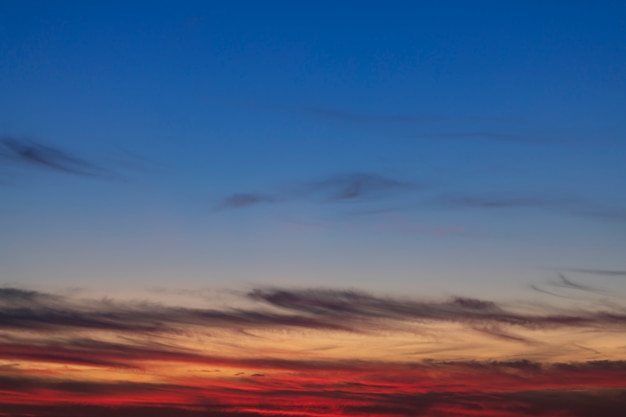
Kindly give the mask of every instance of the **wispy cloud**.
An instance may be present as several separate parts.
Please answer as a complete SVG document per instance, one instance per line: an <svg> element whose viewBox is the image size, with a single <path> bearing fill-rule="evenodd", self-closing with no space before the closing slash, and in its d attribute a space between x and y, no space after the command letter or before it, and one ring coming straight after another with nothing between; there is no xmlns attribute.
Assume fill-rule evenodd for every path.
<svg viewBox="0 0 626 417"><path fill-rule="evenodd" d="M508 193L504 194L475 194L463 193L453 194L451 193L438 197L439 204L455 208L486 209L525 208L558 208L569 202L571 199L540 196L531 196Z"/></svg>
<svg viewBox="0 0 626 417"><path fill-rule="evenodd" d="M389 326L396 328L398 323L420 320L436 322L453 322L473 325L477 323L510 326L527 329L565 327L606 326L619 328L626 327L626 313L622 311L547 311L542 314L520 313L491 301L459 297L443 301L425 301L377 296L358 291L323 290L255 289L245 297L260 304L252 304L248 309L221 309L172 307L160 304L121 302L63 297L44 293L32 292L11 288L0 290L0 329L48 332L70 331L74 329L86 329L106 331L172 333L182 326L237 330L287 327L357 332L383 330ZM588 288L567 280L562 285L579 289Z"/></svg>
<svg viewBox="0 0 626 417"><path fill-rule="evenodd" d="M558 285L562 286L562 287L574 289L584 291L595 292L599 292L600 290L596 288L586 285L581 284L573 281L567 278L562 274L559 274L559 276L560 280Z"/></svg>
<svg viewBox="0 0 626 417"><path fill-rule="evenodd" d="M626 208L622 207L613 207L597 206L589 204L582 204L578 206L571 207L571 213L577 215L596 219L611 222L626 222Z"/></svg>
<svg viewBox="0 0 626 417"><path fill-rule="evenodd" d="M237 192L217 202L213 208L214 212L252 207L269 203L286 203L299 200L335 207L348 216L377 215L395 212L417 211L433 207L460 210L535 210L621 222L626 219L626 210L616 207L608 209L599 203L575 196L552 193L541 193L503 192L481 193L468 191L450 192L436 194L436 188L413 181L404 180L372 172L344 172L330 175L320 179L300 182L282 189L248 192ZM369 203L361 206L354 205L349 209L338 203Z"/></svg>
<svg viewBox="0 0 626 417"><path fill-rule="evenodd" d="M460 209L482 209L486 210L501 209L538 209L564 213L569 215L580 216L616 222L622 222L626 220L626 210L619 207L606 208L599 203L578 197L554 194L550 195L515 193L510 192L494 193L478 193L459 192L444 194L436 197L434 203L444 207Z"/></svg>
<svg viewBox="0 0 626 417"><path fill-rule="evenodd" d="M601 311L556 312L540 314L526 314L515 312L493 302L459 297L443 302L427 302L408 299L384 298L353 291L315 290L303 290L297 291L281 289L274 290L255 290L248 295L253 299L264 301L278 307L292 311L299 311L319 317L328 317L340 319L342 323L360 322L369 318L377 321L381 319L404 320L427 320L464 323L489 323L527 328L546 328L555 327L609 325L626 326L626 314L622 311L609 312Z"/></svg>
<svg viewBox="0 0 626 417"><path fill-rule="evenodd" d="M222 200L214 209L214 211L218 211L248 207L264 203L269 203L277 201L275 198L267 195L251 193L236 193Z"/></svg>
<svg viewBox="0 0 626 417"><path fill-rule="evenodd" d="M622 417L625 404L623 382L626 370L623 362L614 361L544 364L522 360L507 362L447 362L427 361L411 365L388 362L363 363L358 367L337 367L330 375L327 369L310 368L306 371L281 374L254 373L248 378L242 373L230 378L176 378L170 382L92 381L56 377L0 376L0 389L9 395L2 409L15 415L57 416L61 415L74 417L99 416L124 416L161 417L172 414L191 417L210 416L234 417L295 415L300 416L421 416L425 417L487 415L507 417L547 416L592 417L599 416ZM253 375L264 375L261 381Z"/></svg>
<svg viewBox="0 0 626 417"><path fill-rule="evenodd" d="M400 191L404 191L417 188L417 185L374 173L361 172L336 174L320 181L315 181L303 186L303 192L314 194L321 193L326 201L342 201L381 197Z"/></svg>
<svg viewBox="0 0 626 417"><path fill-rule="evenodd" d="M413 135L414 138L425 139L484 139L496 141L509 142L538 143L539 142L521 135L502 133L483 131L469 131L467 132L453 132L433 133Z"/></svg>
<svg viewBox="0 0 626 417"><path fill-rule="evenodd" d="M393 114L385 113L363 113L340 109L320 106L304 106L297 109L303 112L310 114L314 116L328 121L361 124L420 124L436 122L441 120L442 116L430 115L418 115L397 113Z"/></svg>
<svg viewBox="0 0 626 417"><path fill-rule="evenodd" d="M625 402L626 361L602 358L602 348L588 346L587 336L567 348L601 360L545 360L549 350L562 354L566 347L559 336L553 342L549 336L571 329L570 337L590 332L608 337L626 331L624 307L614 306L595 310L543 307L529 311L501 302L459 296L438 300L378 295L357 290L272 288L237 293L236 306L193 308L182 305L164 305L141 300L91 299L78 294L62 295L17 288L0 288L0 412L12 416L65 417L122 416L163 417L168 415L241 417L246 416L369 416L412 415L423 417L485 415L516 417L561 415L570 417L621 416ZM493 359L472 357L477 346L490 351ZM561 283L578 291L582 285L565 278ZM432 342L412 353L434 333ZM517 347L509 354L497 353L506 348ZM534 360L524 359L523 352L533 353Z"/></svg>
<svg viewBox="0 0 626 417"><path fill-rule="evenodd" d="M417 184L370 172L350 172L331 175L323 179L303 182L290 187L287 191L265 192L245 192L235 193L219 202L215 207L215 211L255 206L263 203L286 202L301 199L307 199L325 203L347 201L352 202L369 201L377 199L390 198L399 193L415 190L421 188Z"/></svg>
<svg viewBox="0 0 626 417"><path fill-rule="evenodd" d="M559 268L559 270L567 271L571 272L589 274L595 275L618 276L626 276L626 271L622 270L616 270L596 269L592 269L570 268Z"/></svg>
<svg viewBox="0 0 626 417"><path fill-rule="evenodd" d="M429 113L416 114L409 112L393 112L393 113L377 111L361 111L322 105L300 104L275 104L252 101L243 101L211 97L207 100L217 105L225 105L247 110L273 112L285 115L304 114L326 122L359 125L418 125L442 121L447 118L441 115Z"/></svg>
<svg viewBox="0 0 626 417"><path fill-rule="evenodd" d="M0 156L14 163L29 166L36 167L68 174L93 177L110 177L111 173L99 166L84 159L73 155L67 151L54 147L31 141L10 137L6 137L0 140Z"/></svg>

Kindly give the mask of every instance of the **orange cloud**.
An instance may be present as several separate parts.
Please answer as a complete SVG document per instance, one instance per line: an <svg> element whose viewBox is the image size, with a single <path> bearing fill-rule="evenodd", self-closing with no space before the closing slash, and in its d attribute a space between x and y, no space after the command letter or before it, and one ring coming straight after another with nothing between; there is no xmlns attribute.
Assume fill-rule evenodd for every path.
<svg viewBox="0 0 626 417"><path fill-rule="evenodd" d="M101 301L7 288L0 290L0 416L137 416L141 417L182 416L406 416L563 416L567 417L620 416L626 406L626 361L620 358L626 321L620 306L599 310L576 310L545 306L529 311L503 303L460 297L439 301L378 296L355 291L260 289L242 295L239 308L194 308L145 302Z"/></svg>

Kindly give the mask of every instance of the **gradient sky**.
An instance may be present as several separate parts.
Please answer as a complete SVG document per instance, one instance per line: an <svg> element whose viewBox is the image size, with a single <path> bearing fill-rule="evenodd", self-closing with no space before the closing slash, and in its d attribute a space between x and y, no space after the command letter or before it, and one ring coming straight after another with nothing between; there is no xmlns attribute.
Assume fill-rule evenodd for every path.
<svg viewBox="0 0 626 417"><path fill-rule="evenodd" d="M1 390L24 387L4 415L32 414L32 396L61 390L69 400L42 404L41 415L96 415L93 408L106 403L145 408L145 416L156 416L165 407L195 404L189 415L208 411L191 399L218 394L236 409L219 409L226 415L269 415L278 411L301 415L468 415L481 404L479 415L508 416L560 413L565 416L609 415L625 393L626 318L626 4L622 1L437 1L177 1L0 1L0 285ZM407 385L406 372L441 376L446 382L475 371L478 363L515 389L493 396L450 399L453 383L412 408L391 409L389 402L417 404L397 396L433 391L433 385ZM217 366L258 375L279 370L272 409L234 393L236 382L222 382L219 390L204 394L198 371L184 377L181 366ZM318 365L355 387L373 382L382 402L370 403L367 397L338 397L341 413L324 398L320 405L295 409L286 387L331 386L328 372L308 381L304 371ZM622 388L581 397L577 412L557 409L558 397L525 398L515 372L545 388L568 372L587 378L605 371L597 386ZM117 391L134 388L138 399L156 385L173 394L161 403L118 399ZM191 337L208 311L225 344L224 358L214 359L215 330ZM246 332L263 336L262 358L255 356ZM493 404L529 400L527 409L500 409ZM113 369L135 385L111 388ZM95 384L89 393L75 389L78 380ZM138 378L138 369L159 369L149 378ZM42 379L48 372L61 378L56 383ZM418 349L409 334L425 338ZM172 332L183 339L161 340ZM72 316L93 317L78 324ZM56 347L67 350L41 357ZM601 396L608 409L597 408ZM375 354L362 348L375 344Z"/></svg>

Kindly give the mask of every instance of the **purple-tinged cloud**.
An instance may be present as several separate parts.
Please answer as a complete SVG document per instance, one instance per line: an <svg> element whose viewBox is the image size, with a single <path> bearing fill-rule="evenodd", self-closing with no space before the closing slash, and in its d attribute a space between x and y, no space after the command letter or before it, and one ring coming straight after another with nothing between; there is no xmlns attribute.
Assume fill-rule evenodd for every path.
<svg viewBox="0 0 626 417"><path fill-rule="evenodd" d="M270 203L277 200L273 197L264 194L246 193L235 193L221 201L215 208L215 211L220 211L230 209L235 209L254 206L264 203Z"/></svg>

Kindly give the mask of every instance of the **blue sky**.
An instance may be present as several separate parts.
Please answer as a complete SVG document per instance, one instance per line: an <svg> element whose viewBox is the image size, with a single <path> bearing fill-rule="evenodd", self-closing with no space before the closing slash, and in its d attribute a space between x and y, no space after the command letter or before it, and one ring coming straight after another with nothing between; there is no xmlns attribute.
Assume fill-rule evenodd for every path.
<svg viewBox="0 0 626 417"><path fill-rule="evenodd" d="M23 2L2 2L0 12L0 275L6 284L112 288L201 287L264 284L373 288L393 292L485 294L491 292L512 294L554 281L558 270L579 269L622 271L626 270L626 143L625 8L624 2L272 2ZM603 286L623 289L623 281L610 276L575 273L580 280L599 280Z"/></svg>

